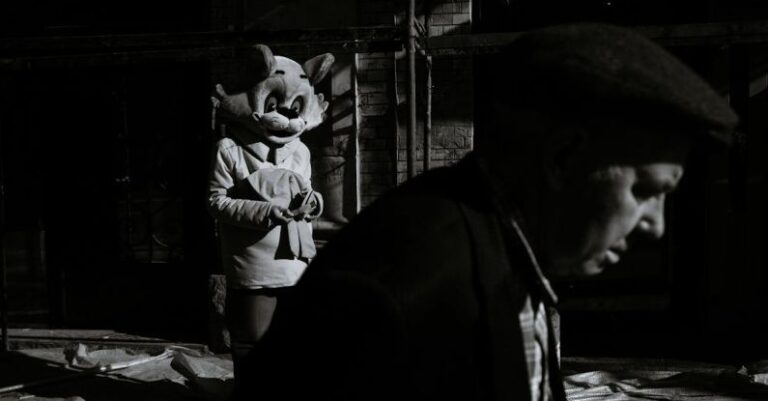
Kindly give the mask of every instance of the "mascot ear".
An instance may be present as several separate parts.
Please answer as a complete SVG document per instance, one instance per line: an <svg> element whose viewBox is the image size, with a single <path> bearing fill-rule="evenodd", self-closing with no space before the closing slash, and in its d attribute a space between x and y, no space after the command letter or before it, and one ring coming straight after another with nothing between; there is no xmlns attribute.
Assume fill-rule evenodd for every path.
<svg viewBox="0 0 768 401"><path fill-rule="evenodd" d="M250 71L254 80L254 84L259 82L268 77L274 68L276 63L275 58L270 48L265 45L257 44L252 48L247 61Z"/></svg>
<svg viewBox="0 0 768 401"><path fill-rule="evenodd" d="M266 46L260 44L249 48L238 51L239 60L220 74L221 84L229 93L234 94L244 92L248 90L269 76L276 64L275 59L270 49Z"/></svg>
<svg viewBox="0 0 768 401"><path fill-rule="evenodd" d="M325 53L314 57L304 63L303 67L308 76L310 83L314 86L324 78L330 70L333 63L334 63L335 59L333 55L329 53Z"/></svg>

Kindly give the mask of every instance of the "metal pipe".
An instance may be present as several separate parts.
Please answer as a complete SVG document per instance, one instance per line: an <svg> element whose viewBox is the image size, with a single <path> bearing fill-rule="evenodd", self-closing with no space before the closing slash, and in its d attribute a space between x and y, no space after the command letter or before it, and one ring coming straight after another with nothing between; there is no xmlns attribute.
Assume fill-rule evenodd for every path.
<svg viewBox="0 0 768 401"><path fill-rule="evenodd" d="M423 165L424 171L430 170L431 165L432 143L432 55L427 55L425 59L425 64L426 68L425 75L425 91L425 104L423 150L424 148Z"/></svg>
<svg viewBox="0 0 768 401"><path fill-rule="evenodd" d="M8 327L8 308L7 285L7 270L4 243L6 225L5 218L5 193L3 163L4 158L0 157L0 327L1 333L0 352L6 352L9 350ZM0 149L5 149L2 145L2 126L0 126Z"/></svg>
<svg viewBox="0 0 768 401"><path fill-rule="evenodd" d="M424 121L423 144L423 171L427 171L431 168L432 133L432 57L427 50L425 58L425 110ZM428 41L430 35L430 29L432 16L431 9L431 1L427 0L425 6L425 22L424 27L425 35Z"/></svg>
<svg viewBox="0 0 768 401"><path fill-rule="evenodd" d="M400 99L398 85L398 70L397 61L398 55L394 52L392 59L392 67L391 92L393 93L392 100L392 115L394 138L394 149L393 156L394 164L393 173L394 182L396 187L400 183L399 176L399 168L401 140L400 117L399 109Z"/></svg>
<svg viewBox="0 0 768 401"><path fill-rule="evenodd" d="M740 117L740 129L735 134L735 139L730 149L729 168L729 175L732 209L737 221L737 228L742 231L746 213L747 193L747 179L748 171L746 163L747 134L744 130L747 126L746 122L748 118L749 86L750 82L749 55L746 48L742 46L731 46L730 51L730 97L731 105Z"/></svg>
<svg viewBox="0 0 768 401"><path fill-rule="evenodd" d="M407 145L408 153L407 164L408 178L416 176L416 161L417 157L416 148L416 83L416 50L415 9L415 0L409 0L409 5L407 19L407 50L406 48L408 63L408 100L409 112L407 122Z"/></svg>
<svg viewBox="0 0 768 401"><path fill-rule="evenodd" d="M361 163L360 140L360 114L358 86L359 56L356 52L353 56L351 83L354 102L353 125L353 137L354 171L354 187L355 193L354 208L356 213L360 211L362 206L361 194L362 190L361 181Z"/></svg>

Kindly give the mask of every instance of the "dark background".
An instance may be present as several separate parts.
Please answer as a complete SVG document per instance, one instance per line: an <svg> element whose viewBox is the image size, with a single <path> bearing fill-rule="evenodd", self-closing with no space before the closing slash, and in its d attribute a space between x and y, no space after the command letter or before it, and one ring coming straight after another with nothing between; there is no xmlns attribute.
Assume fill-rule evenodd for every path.
<svg viewBox="0 0 768 401"><path fill-rule="evenodd" d="M145 58L134 63L0 70L0 147L6 194L4 233L9 272L9 293L12 325L66 328L107 328L186 341L208 341L208 276L219 272L214 223L205 210L205 185L211 144L210 115L211 61ZM659 356L728 361L768 358L765 324L768 288L765 272L765 154L765 81L768 52L763 44L670 47L730 99L743 118L740 140L732 150L699 148L693 154L679 192L670 200L668 234L660 244L648 246L617 268L594 280L561 283L564 355L606 355ZM323 7L298 7L306 2L224 2L214 5L207 1L67 1L3 2L0 6L0 39L5 43L81 35L149 34L238 30L245 28L279 29L284 18L311 23ZM768 20L768 6L759 1L647 1L633 0L593 1L477 0L472 3L472 29L476 32L518 31L566 21L599 21L630 25L654 25ZM474 76L475 140L483 139L483 92L492 86L479 59ZM320 26L338 26L332 6ZM37 52L55 55L59 49L47 40ZM293 16L279 10L288 3L301 13ZM403 11L407 2L395 1L388 4ZM271 22L263 15L277 15Z"/></svg>

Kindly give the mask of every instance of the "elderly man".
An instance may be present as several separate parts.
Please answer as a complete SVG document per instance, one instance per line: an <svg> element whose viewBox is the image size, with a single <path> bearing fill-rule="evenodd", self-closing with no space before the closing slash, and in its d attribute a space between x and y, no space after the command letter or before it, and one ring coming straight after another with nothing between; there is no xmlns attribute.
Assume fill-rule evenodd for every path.
<svg viewBox="0 0 768 401"><path fill-rule="evenodd" d="M278 309L272 327L255 352L262 370L252 378L254 391L268 399L398 400L565 400L555 342L547 308L558 301L546 277L595 274L619 260L637 235L658 238L664 233L664 197L679 184L687 151L693 142L726 138L738 121L734 113L703 80L660 47L627 29L599 25L571 25L541 29L521 35L497 60L495 68L499 83L491 97L494 133L472 154L454 166L431 171L390 192L365 210L318 255L288 301Z"/></svg>

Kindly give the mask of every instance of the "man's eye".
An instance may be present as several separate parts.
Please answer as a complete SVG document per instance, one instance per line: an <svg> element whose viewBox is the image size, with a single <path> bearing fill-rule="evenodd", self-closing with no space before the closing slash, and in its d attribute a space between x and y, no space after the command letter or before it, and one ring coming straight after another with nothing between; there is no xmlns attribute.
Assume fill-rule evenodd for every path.
<svg viewBox="0 0 768 401"><path fill-rule="evenodd" d="M635 187L633 190L633 194L637 200L647 200L657 196L660 192L650 188Z"/></svg>
<svg viewBox="0 0 768 401"><path fill-rule="evenodd" d="M272 95L266 99L265 104L265 112L271 112L276 110L278 102L276 97Z"/></svg>

